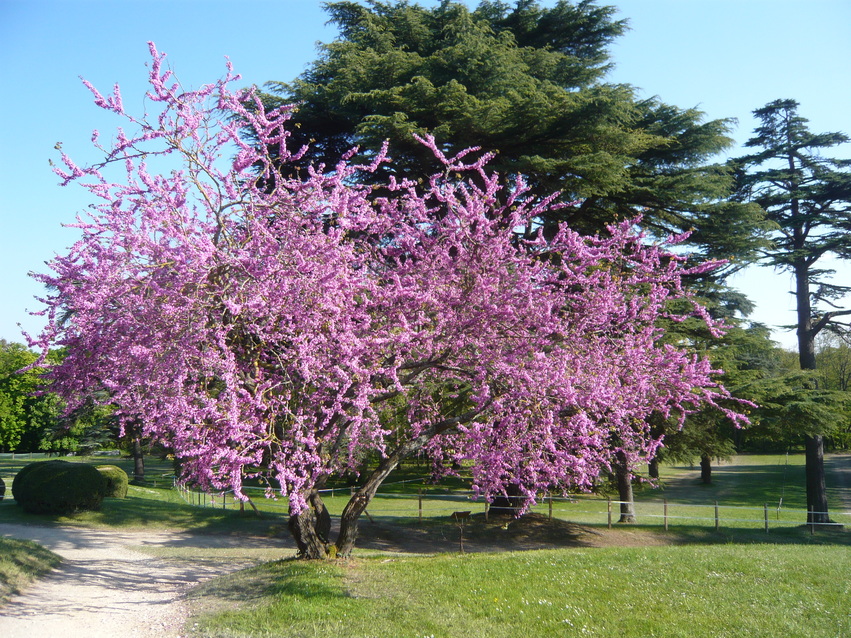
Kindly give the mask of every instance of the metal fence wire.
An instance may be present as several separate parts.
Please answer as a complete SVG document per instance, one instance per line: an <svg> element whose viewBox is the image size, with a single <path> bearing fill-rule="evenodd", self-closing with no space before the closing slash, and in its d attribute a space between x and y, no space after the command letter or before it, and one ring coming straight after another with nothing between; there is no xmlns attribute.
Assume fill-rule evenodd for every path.
<svg viewBox="0 0 851 638"><path fill-rule="evenodd" d="M663 500L633 501L631 509L636 523L662 526L666 529L672 526L691 526L751 528L763 528L768 533L773 529L798 527L806 522L813 528L851 526L851 512L830 511L831 523L809 523L815 517L805 509L767 503L760 507L716 503L696 504L670 502ZM367 510L367 517L406 518L450 518L461 511L488 516L509 513L473 497L471 492L436 489L421 489L417 494L384 492L375 494ZM621 520L621 505L630 505L622 501L581 496L572 498L544 495L529 510L543 516L584 524L613 526ZM242 488L248 502L237 499L232 492L208 493L174 483L184 502L193 506L231 510L251 508L286 515L288 506L286 497L268 498L265 488ZM339 514L355 488L321 489L322 497L332 516Z"/></svg>

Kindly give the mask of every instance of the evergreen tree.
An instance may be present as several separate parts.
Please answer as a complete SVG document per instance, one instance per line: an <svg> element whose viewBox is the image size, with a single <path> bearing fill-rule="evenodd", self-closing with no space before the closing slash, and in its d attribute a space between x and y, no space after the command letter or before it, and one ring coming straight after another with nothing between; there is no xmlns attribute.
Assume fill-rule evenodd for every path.
<svg viewBox="0 0 851 638"><path fill-rule="evenodd" d="M787 99L772 102L753 112L761 123L745 146L758 149L756 153L736 160L741 182L739 200L755 202L762 206L776 229L773 246L765 251L767 264L794 274L797 309L797 331L800 366L803 371L816 370L815 337L824 329L848 330L848 323L841 320L851 312L837 305L851 287L830 282L831 270L819 266L824 257L851 258L851 161L825 157L822 152L849 141L846 135L836 132L817 134L809 132L806 119L798 115L798 102ZM830 426L828 422L805 419L807 498L811 522L829 523L823 459L823 436Z"/></svg>
<svg viewBox="0 0 851 638"><path fill-rule="evenodd" d="M296 103L290 148L307 148L301 159L282 169L289 175L304 175L306 166L331 163L355 145L369 158L389 139L395 173L424 177L443 169L411 135L431 133L449 154L473 146L498 154L490 165L507 177L525 174L536 197L561 190L565 201L579 201L577 205L551 212L545 223L567 222L576 230L593 233L614 220L644 215L644 226L660 236L694 230L690 243L703 256L747 259L753 252L754 225L759 221L756 207L725 201L733 185L727 167L709 163L712 157L730 145L731 120L705 121L701 111L666 105L658 99L638 100L633 87L602 82L611 64L608 47L627 27L612 17L617 9L584 0L575 4L563 0L547 9L530 0L509 3L485 1L472 11L461 3L445 0L432 9L402 2L332 2L326 6L341 35L332 43L323 45L320 57L295 82L270 82L264 98L267 107ZM364 180L382 184L388 176L381 171L363 175Z"/></svg>

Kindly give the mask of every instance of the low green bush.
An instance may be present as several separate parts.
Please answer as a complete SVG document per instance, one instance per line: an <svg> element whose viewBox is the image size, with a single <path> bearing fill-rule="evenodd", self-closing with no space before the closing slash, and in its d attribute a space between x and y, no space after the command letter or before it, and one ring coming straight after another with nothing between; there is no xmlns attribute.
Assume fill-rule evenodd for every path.
<svg viewBox="0 0 851 638"><path fill-rule="evenodd" d="M105 497L125 498L128 492L129 478L126 472L118 466L112 465L99 465L95 468L102 474L106 481L105 493Z"/></svg>
<svg viewBox="0 0 851 638"><path fill-rule="evenodd" d="M0 480L0 501L2 501L4 497L6 489L5 483L1 477Z"/></svg>
<svg viewBox="0 0 851 638"><path fill-rule="evenodd" d="M105 495L106 480L101 472L90 465L57 460L29 464L20 470L13 483L13 495L17 503L28 513L68 514L83 510L98 510Z"/></svg>

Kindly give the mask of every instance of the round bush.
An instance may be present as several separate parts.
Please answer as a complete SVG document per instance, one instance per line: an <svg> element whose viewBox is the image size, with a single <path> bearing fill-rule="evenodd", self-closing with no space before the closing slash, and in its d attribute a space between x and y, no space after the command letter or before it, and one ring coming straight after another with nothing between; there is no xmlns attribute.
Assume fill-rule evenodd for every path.
<svg viewBox="0 0 851 638"><path fill-rule="evenodd" d="M17 494L19 493L21 484L25 481L25 477L32 471L42 463L36 462L26 465L16 473L12 483L12 495L17 501Z"/></svg>
<svg viewBox="0 0 851 638"><path fill-rule="evenodd" d="M102 474L106 481L105 496L108 497L125 498L128 491L129 478L126 472L118 466L112 465L100 465L95 468Z"/></svg>
<svg viewBox="0 0 851 638"><path fill-rule="evenodd" d="M100 471L89 465L58 460L33 463L24 467L17 475L13 484L13 494L16 501L26 511L30 513L69 514L77 511L98 509L104 497L106 480Z"/></svg>

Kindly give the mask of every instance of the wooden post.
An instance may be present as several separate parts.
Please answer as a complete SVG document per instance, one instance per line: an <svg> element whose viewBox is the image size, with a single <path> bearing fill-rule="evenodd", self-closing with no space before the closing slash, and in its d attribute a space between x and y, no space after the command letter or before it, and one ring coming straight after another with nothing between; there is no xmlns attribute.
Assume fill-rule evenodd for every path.
<svg viewBox="0 0 851 638"><path fill-rule="evenodd" d="M418 519L421 524L422 521L422 490L420 487L418 490Z"/></svg>
<svg viewBox="0 0 851 638"><path fill-rule="evenodd" d="M612 510L611 499L609 496L607 499L607 519L608 517L607 525L610 530L612 526Z"/></svg>
<svg viewBox="0 0 851 638"><path fill-rule="evenodd" d="M668 531L668 504L667 499L663 499L663 515L664 527L665 531Z"/></svg>
<svg viewBox="0 0 851 638"><path fill-rule="evenodd" d="M769 522L768 505L766 502L764 505L764 522L765 532L769 534Z"/></svg>
<svg viewBox="0 0 851 638"><path fill-rule="evenodd" d="M719 531L720 522L719 513L719 508L718 503L719 502L715 501L715 528L716 532Z"/></svg>

